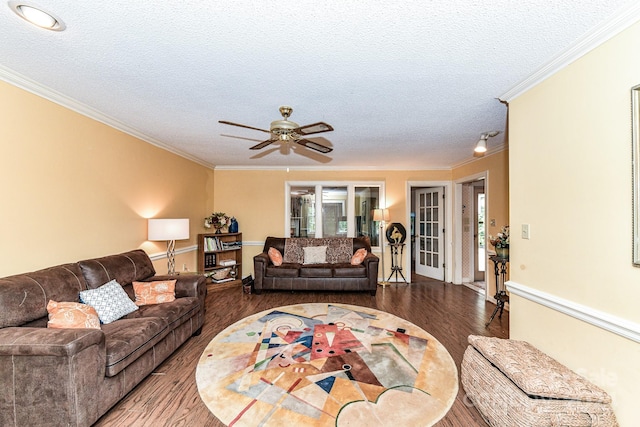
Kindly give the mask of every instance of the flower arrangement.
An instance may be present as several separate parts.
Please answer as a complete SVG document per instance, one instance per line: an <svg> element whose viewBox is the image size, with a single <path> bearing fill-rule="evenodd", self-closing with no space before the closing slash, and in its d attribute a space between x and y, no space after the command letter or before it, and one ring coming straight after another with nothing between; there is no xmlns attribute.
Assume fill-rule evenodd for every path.
<svg viewBox="0 0 640 427"><path fill-rule="evenodd" d="M204 227L208 229L212 227L212 226L216 229L216 233L219 233L221 229L229 225L230 221L230 217L224 213L220 212L214 212L208 217L204 218Z"/></svg>
<svg viewBox="0 0 640 427"><path fill-rule="evenodd" d="M509 225L503 226L501 231L497 234L495 238L490 235L489 238L490 243L497 249L502 248L509 248L509 244L510 240L509 235Z"/></svg>

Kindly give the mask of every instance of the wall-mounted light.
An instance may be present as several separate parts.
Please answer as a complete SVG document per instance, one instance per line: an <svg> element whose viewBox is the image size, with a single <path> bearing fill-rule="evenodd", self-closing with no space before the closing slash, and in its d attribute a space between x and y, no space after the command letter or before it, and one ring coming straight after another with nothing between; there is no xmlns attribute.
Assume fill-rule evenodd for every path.
<svg viewBox="0 0 640 427"><path fill-rule="evenodd" d="M62 31L66 29L65 23L59 18L52 13L44 10L41 8L24 1L9 1L8 4L11 9L19 16L32 24L45 29L55 31Z"/></svg>
<svg viewBox="0 0 640 427"><path fill-rule="evenodd" d="M148 240L153 241L167 241L168 274L171 275L175 274L175 240L180 240L189 239L189 218L185 219L148 219Z"/></svg>
<svg viewBox="0 0 640 427"><path fill-rule="evenodd" d="M500 133L499 131L491 131L482 134L479 141L477 143L475 149L474 148L475 153L485 153L487 150L487 142L488 138L493 137L494 137Z"/></svg>

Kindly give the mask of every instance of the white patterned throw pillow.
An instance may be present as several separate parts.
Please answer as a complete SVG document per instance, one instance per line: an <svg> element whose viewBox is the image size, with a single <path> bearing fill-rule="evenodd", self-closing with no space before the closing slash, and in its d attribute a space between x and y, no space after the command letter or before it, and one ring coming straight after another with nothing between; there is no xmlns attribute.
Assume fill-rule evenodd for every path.
<svg viewBox="0 0 640 427"><path fill-rule="evenodd" d="M96 311L100 320L104 324L108 324L134 311L138 310L138 306L132 301L119 283L115 279L95 289L86 290L79 293L80 299L82 303L92 306Z"/></svg>
<svg viewBox="0 0 640 427"><path fill-rule="evenodd" d="M304 260L303 264L321 264L326 263L326 258L327 246L313 246L309 247L303 247L304 256Z"/></svg>

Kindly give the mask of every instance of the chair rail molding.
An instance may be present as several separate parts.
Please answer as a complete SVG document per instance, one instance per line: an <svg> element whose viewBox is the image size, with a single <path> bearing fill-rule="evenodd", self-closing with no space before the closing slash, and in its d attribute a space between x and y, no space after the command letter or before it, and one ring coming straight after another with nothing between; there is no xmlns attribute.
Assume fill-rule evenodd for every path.
<svg viewBox="0 0 640 427"><path fill-rule="evenodd" d="M640 343L640 324L595 309L591 307L576 303L513 281L506 281L507 290L512 294L575 318L631 340Z"/></svg>
<svg viewBox="0 0 640 427"><path fill-rule="evenodd" d="M194 251L197 251L198 247L197 245L193 245L185 247L176 249L175 250L175 255L186 253ZM154 254L150 254L148 255L151 260L155 261L168 258L167 257L167 251L159 253Z"/></svg>

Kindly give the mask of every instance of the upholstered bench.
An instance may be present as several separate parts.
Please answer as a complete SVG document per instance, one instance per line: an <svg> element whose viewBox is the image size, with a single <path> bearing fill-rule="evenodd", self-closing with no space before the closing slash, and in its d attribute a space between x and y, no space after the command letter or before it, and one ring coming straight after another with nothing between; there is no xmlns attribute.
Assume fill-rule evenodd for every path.
<svg viewBox="0 0 640 427"><path fill-rule="evenodd" d="M461 369L461 381L468 399L473 403L490 426L521 427L564 426L618 426L617 422L610 404L611 400L607 393L526 342L513 340L476 336L468 336L469 345L464 354Z"/></svg>

